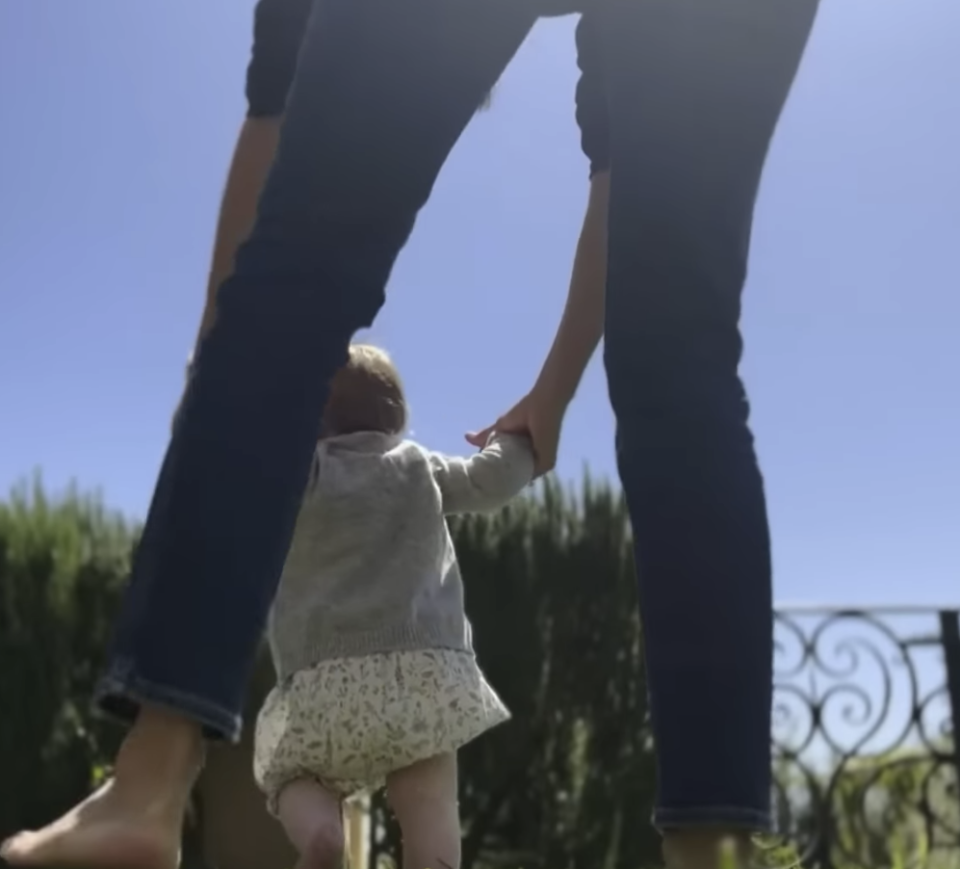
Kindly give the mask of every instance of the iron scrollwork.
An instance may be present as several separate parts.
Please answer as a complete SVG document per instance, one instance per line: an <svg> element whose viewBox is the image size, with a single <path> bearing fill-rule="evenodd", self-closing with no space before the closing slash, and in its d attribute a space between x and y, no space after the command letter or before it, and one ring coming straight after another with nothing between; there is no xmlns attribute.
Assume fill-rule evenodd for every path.
<svg viewBox="0 0 960 869"><path fill-rule="evenodd" d="M796 610L777 612L775 643L775 696L774 707L775 800L781 837L795 844L801 865L810 869L881 869L887 867L950 869L960 868L960 810L958 806L958 760L951 708L951 685L954 694L960 650L947 643L941 626L958 614L918 610Z"/></svg>

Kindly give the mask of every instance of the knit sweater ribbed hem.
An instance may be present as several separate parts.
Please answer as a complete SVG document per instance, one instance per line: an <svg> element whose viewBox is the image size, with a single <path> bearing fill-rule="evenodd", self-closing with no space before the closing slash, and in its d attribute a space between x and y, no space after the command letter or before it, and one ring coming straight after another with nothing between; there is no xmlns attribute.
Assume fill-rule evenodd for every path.
<svg viewBox="0 0 960 869"><path fill-rule="evenodd" d="M339 627L325 631L318 635L310 634L294 647L285 642L282 655L275 652L273 656L279 682L283 682L300 670L310 669L327 660L389 652L444 648L474 653L469 622L463 621L458 630L452 632L450 624L428 621L415 624L405 623L385 625L378 628L352 632ZM459 636L460 642L450 642L453 636Z"/></svg>

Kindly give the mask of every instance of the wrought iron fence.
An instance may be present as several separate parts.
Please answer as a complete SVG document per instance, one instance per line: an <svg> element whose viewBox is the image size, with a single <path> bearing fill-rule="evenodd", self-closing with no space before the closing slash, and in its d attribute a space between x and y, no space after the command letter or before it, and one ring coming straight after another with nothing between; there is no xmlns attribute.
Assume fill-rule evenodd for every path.
<svg viewBox="0 0 960 869"><path fill-rule="evenodd" d="M801 864L808 869L878 869L882 867L957 869L960 865L960 810L957 791L960 778L960 611L911 608L856 610L791 608L777 613L774 717L775 795L781 838L795 844Z"/></svg>
<svg viewBox="0 0 960 869"><path fill-rule="evenodd" d="M960 869L960 614L960 610L784 608L777 612L773 744L780 848L770 854L769 865L809 869ZM249 776L251 746L249 736L239 751L229 750L206 772L211 808L222 802L205 837L206 864L238 868L289 865L291 859ZM380 848L377 831L368 827L369 818L363 813L354 817L355 866L375 865ZM270 831L278 841L271 847L265 840ZM650 807L637 807L638 818Z"/></svg>

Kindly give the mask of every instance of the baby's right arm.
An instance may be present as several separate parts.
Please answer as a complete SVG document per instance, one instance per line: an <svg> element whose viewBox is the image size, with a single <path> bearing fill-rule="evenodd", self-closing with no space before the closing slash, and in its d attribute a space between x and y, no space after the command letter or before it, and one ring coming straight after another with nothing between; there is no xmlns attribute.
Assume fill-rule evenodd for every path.
<svg viewBox="0 0 960 869"><path fill-rule="evenodd" d="M524 436L495 433L480 452L468 458L451 457L436 453L430 455L431 466L442 495L444 513L449 514L497 510L503 506L532 481L534 473L534 457L529 439Z"/></svg>

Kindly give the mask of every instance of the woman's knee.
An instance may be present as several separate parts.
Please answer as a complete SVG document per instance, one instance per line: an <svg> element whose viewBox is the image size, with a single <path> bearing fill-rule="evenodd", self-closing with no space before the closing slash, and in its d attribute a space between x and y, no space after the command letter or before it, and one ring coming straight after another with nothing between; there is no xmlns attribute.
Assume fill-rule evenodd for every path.
<svg viewBox="0 0 960 869"><path fill-rule="evenodd" d="M608 330L605 341L604 360L611 402L620 428L630 428L632 424L669 423L674 426L686 420L695 425L716 424L723 420L739 425L745 423L747 412L746 394L738 372L741 346L737 327L721 328L692 322L688 324L664 323L661 331L640 327L634 332L622 325Z"/></svg>

